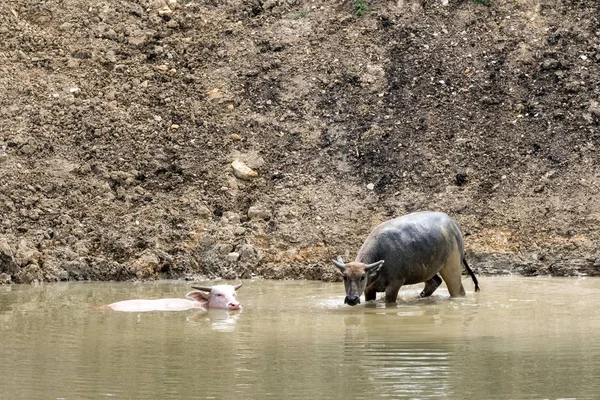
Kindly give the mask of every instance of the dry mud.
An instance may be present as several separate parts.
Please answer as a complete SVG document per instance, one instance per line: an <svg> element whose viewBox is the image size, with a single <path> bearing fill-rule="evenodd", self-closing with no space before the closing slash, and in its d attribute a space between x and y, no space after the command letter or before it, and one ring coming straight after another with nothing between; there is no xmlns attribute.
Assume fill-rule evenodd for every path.
<svg viewBox="0 0 600 400"><path fill-rule="evenodd" d="M459 221L464 231L468 258L477 274L510 273L568 275L600 275L599 227L600 65L600 3L596 1L527 0L478 2L430 0L369 1L370 11L360 18L354 14L353 1L247 0L124 1L16 0L0 4L0 281L11 282L262 276L268 278L340 279L329 259L339 254L351 259L370 230L383 220L417 210L443 210ZM237 159L255 172L257 176L234 175L231 163Z"/></svg>

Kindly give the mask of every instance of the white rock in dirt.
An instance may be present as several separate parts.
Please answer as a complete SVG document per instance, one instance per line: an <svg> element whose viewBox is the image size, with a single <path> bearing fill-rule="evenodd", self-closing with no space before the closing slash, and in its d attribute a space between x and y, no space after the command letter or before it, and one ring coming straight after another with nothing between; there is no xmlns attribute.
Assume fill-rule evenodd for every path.
<svg viewBox="0 0 600 400"><path fill-rule="evenodd" d="M238 178L244 180L249 180L258 176L258 173L250 168L242 162L238 160L234 160L231 165L232 166L234 175Z"/></svg>
<svg viewBox="0 0 600 400"><path fill-rule="evenodd" d="M240 254L236 252L232 252L228 254L226 258L228 262L236 262L239 260L240 256Z"/></svg>
<svg viewBox="0 0 600 400"><path fill-rule="evenodd" d="M259 206L251 206L248 210L247 216L251 219L256 218L261 219L265 219L270 217L270 212L264 208Z"/></svg>
<svg viewBox="0 0 600 400"><path fill-rule="evenodd" d="M374 185L373 183L369 183L367 186L367 189L370 190L374 190Z"/></svg>
<svg viewBox="0 0 600 400"><path fill-rule="evenodd" d="M158 10L158 14L161 16L169 16L173 14L173 10L168 6L165 5L165 6L161 8Z"/></svg>

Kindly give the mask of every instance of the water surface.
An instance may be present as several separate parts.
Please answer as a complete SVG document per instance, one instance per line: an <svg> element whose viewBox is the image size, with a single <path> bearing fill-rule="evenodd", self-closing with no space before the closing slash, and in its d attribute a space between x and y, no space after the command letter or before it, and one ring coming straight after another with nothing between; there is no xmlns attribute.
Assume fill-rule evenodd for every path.
<svg viewBox="0 0 600 400"><path fill-rule="evenodd" d="M417 299L422 284L401 289L399 304L390 308L380 304L343 305L343 284L305 281L245 281L238 295L244 309L240 312L190 310L174 312L124 313L98 309L100 305L124 299L182 297L190 288L190 283L177 281L144 283L63 283L36 287L16 285L0 287L0 399L266 399L365 399L369 398L412 399L438 398L459 399L595 399L600 392L600 279L496 277L480 278L481 293L473 294L471 282L466 280L467 298L451 300L443 285L430 299ZM216 282L196 282L209 285Z"/></svg>

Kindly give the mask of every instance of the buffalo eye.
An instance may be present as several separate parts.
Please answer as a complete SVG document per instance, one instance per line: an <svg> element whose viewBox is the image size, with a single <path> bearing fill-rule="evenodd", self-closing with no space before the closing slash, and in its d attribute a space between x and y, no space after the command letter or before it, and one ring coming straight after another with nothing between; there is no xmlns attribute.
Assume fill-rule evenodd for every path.
<svg viewBox="0 0 600 400"><path fill-rule="evenodd" d="M361 281L364 281L366 277L366 275L362 275L360 278Z"/></svg>
<svg viewBox="0 0 600 400"><path fill-rule="evenodd" d="M218 296L216 297L221 297L224 295L220 293L216 295Z"/></svg>

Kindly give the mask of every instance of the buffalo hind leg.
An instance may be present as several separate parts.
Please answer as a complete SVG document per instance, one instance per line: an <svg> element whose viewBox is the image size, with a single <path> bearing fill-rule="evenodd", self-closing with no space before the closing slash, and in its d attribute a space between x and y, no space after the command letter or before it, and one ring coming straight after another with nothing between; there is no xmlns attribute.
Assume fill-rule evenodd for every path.
<svg viewBox="0 0 600 400"><path fill-rule="evenodd" d="M466 295L465 289L462 284L462 266L459 260L455 262L453 260L449 262L445 267L441 269L440 274L446 283L446 287L448 288L448 292L450 292L450 297L461 297Z"/></svg>
<svg viewBox="0 0 600 400"><path fill-rule="evenodd" d="M439 272L444 281L445 282L451 297L465 296L466 294L465 290L462 284L462 256L455 250L449 258L446 264Z"/></svg>
<svg viewBox="0 0 600 400"><path fill-rule="evenodd" d="M442 282L442 278L438 275L436 274L430 279L425 282L425 286L423 290L420 294L420 297L423 298L431 296L434 292L440 285Z"/></svg>

